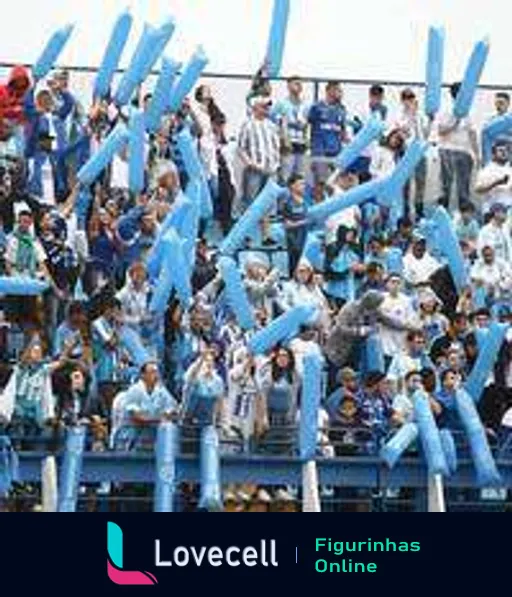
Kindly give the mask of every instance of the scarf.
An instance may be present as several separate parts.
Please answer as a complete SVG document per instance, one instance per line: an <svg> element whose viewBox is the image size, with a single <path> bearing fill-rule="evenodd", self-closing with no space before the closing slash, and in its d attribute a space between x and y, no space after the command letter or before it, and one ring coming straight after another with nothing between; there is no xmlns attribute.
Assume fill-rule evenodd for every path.
<svg viewBox="0 0 512 597"><path fill-rule="evenodd" d="M14 235L17 240L17 246L15 268L18 273L27 273L31 276L35 275L37 267L36 253L35 251L34 240L32 236L29 232L23 232L18 229L14 232Z"/></svg>

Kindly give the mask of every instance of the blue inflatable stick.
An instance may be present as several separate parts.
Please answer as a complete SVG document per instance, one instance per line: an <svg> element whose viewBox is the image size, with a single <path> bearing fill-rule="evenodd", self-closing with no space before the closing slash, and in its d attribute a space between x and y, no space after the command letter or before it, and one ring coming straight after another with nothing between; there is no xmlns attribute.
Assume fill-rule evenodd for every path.
<svg viewBox="0 0 512 597"><path fill-rule="evenodd" d="M129 186L131 193L137 195L141 193L145 186L145 116L143 111L139 110L134 110L131 115L130 120L130 133L128 145L129 167Z"/></svg>
<svg viewBox="0 0 512 597"><path fill-rule="evenodd" d="M128 103L137 87L142 83L145 77L145 70L152 57L154 49L160 38L159 31L150 25L145 25L144 29L127 69L123 74L114 96L114 103L119 107Z"/></svg>
<svg viewBox="0 0 512 597"><path fill-rule="evenodd" d="M144 55L144 59L141 68L140 79L141 77L141 83L149 76L153 67L164 51L174 32L176 26L174 18L169 18L158 28L156 30L156 39L150 51Z"/></svg>
<svg viewBox="0 0 512 597"><path fill-rule="evenodd" d="M171 90L181 64L165 57L162 60L162 67L146 113L146 126L149 131L156 132L160 126L162 117L167 110L168 97Z"/></svg>
<svg viewBox="0 0 512 597"><path fill-rule="evenodd" d="M381 339L379 334L373 333L368 336L365 342L364 349L364 355L365 361L363 365L363 369L367 373L371 371L377 371L383 373L386 371Z"/></svg>
<svg viewBox="0 0 512 597"><path fill-rule="evenodd" d="M316 272L323 272L325 268L325 250L322 239L314 232L309 232L306 239L306 243L303 251L302 258L307 259Z"/></svg>
<svg viewBox="0 0 512 597"><path fill-rule="evenodd" d="M220 246L220 252L227 255L231 255L245 243L247 239L253 236L254 230L262 219L272 208L276 203L278 198L283 191L283 188L273 181L269 180L262 191L245 212L239 220L235 224Z"/></svg>
<svg viewBox="0 0 512 597"><path fill-rule="evenodd" d="M0 295L19 296L37 296L41 294L49 288L49 283L45 280L36 279L26 276L0 276Z"/></svg>
<svg viewBox="0 0 512 597"><path fill-rule="evenodd" d="M361 204L379 195L382 191L385 181L370 181L335 196L312 207L308 212L308 218L311 223L317 224L321 224L333 215L349 207Z"/></svg>
<svg viewBox="0 0 512 597"><path fill-rule="evenodd" d="M196 250L196 244L199 230L200 214L201 188L199 181L190 181L187 186L186 191L186 195L190 202L190 208L182 223L181 230L181 236L184 240L184 251L185 259L190 271L193 271L195 266Z"/></svg>
<svg viewBox="0 0 512 597"><path fill-rule="evenodd" d="M200 444L200 494L199 507L211 511L221 511L223 508L222 504L220 471L219 440L218 434L214 426L207 426L202 430Z"/></svg>
<svg viewBox="0 0 512 597"><path fill-rule="evenodd" d="M423 450L427 463L429 474L432 475L441 474L446 476L449 474L449 470L440 436L428 397L423 391L419 390L414 394L413 400L415 421L418 427L419 434Z"/></svg>
<svg viewBox="0 0 512 597"><path fill-rule="evenodd" d="M148 352L142 343L139 334L135 331L127 326L123 326L119 334L119 339L121 344L129 354L131 359L136 366L140 368L151 360L151 358Z"/></svg>
<svg viewBox="0 0 512 597"><path fill-rule="evenodd" d="M179 430L176 424L169 422L162 422L159 426L155 443L156 461L156 465L154 507L154 512L173 512L174 501L174 497L176 486L176 460L179 450Z"/></svg>
<svg viewBox="0 0 512 597"><path fill-rule="evenodd" d="M58 512L76 512L84 448L85 445L86 429L83 425L78 427L73 427L68 430L62 470L60 478L59 487Z"/></svg>
<svg viewBox="0 0 512 597"><path fill-rule="evenodd" d="M462 252L452 219L444 207L438 206L433 214L432 219L437 229L436 239L439 244L438 248L441 253L446 259L455 285L459 294L468 286L468 276L467 271L464 265L464 260Z"/></svg>
<svg viewBox="0 0 512 597"><path fill-rule="evenodd" d="M386 268L388 274L397 274L402 275L403 271L403 255L402 250L398 247L390 247L387 252L386 257Z"/></svg>
<svg viewBox="0 0 512 597"><path fill-rule="evenodd" d="M315 459L318 434L318 411L320 407L322 388L323 362L319 355L311 353L305 356L303 362L304 370L301 397L299 442L300 454L301 460L306 462Z"/></svg>
<svg viewBox="0 0 512 597"><path fill-rule="evenodd" d="M508 134L512 131L512 113L507 113L507 114L493 118L490 122L485 125L482 131L483 159L485 164L491 160L492 154L492 148L495 142L501 135Z"/></svg>
<svg viewBox="0 0 512 597"><path fill-rule="evenodd" d="M58 30L51 36L42 52L32 69L33 77L37 80L41 80L50 72L72 33L74 26L70 24Z"/></svg>
<svg viewBox="0 0 512 597"><path fill-rule="evenodd" d="M352 165L360 156L363 150L374 141L378 139L383 135L385 128L385 122L377 115L373 115L349 144L342 151L336 160L337 168L342 171Z"/></svg>
<svg viewBox="0 0 512 597"><path fill-rule="evenodd" d="M417 139L410 144L402 158L391 175L383 181L383 187L378 199L382 199L388 206L394 202L398 201L403 202L403 190L406 184L413 175L418 165L424 156L428 147L428 143Z"/></svg>
<svg viewBox="0 0 512 597"><path fill-rule="evenodd" d="M124 148L129 139L129 133L126 127L123 123L118 123L114 130L108 136L102 144L97 152L82 166L77 175L78 180L82 186L90 186L113 159L114 155Z"/></svg>
<svg viewBox="0 0 512 597"><path fill-rule="evenodd" d="M166 234L162 242L163 249L162 254L163 263L167 264L163 267L169 267L173 286L184 310L188 309L192 300L191 274L191 270L188 265L184 251L185 246L184 242L174 229L171 228Z"/></svg>
<svg viewBox="0 0 512 597"><path fill-rule="evenodd" d="M393 468L396 464L402 455L416 440L418 436L418 426L413 422L404 424L387 443L383 447L380 452L381 458L385 461L389 468Z"/></svg>
<svg viewBox="0 0 512 597"><path fill-rule="evenodd" d="M425 111L428 117L433 118L439 111L441 103L442 88L444 64L444 55L445 33L443 28L430 27L429 31L426 76Z"/></svg>
<svg viewBox="0 0 512 597"><path fill-rule="evenodd" d="M235 315L240 326L244 330L249 330L255 328L255 321L251 305L249 301L241 274L235 261L229 257L221 257L219 261L219 267L225 286L225 293L228 305Z"/></svg>
<svg viewBox="0 0 512 597"><path fill-rule="evenodd" d="M453 435L449 429L445 428L439 431L440 437L445 458L448 468L449 474L454 474L457 470L458 465L457 460L457 453L456 449L455 442Z"/></svg>
<svg viewBox="0 0 512 597"><path fill-rule="evenodd" d="M193 208L192 202L186 197L184 193L180 192L176 198L172 206L170 211L160 226L157 237L150 250L147 261L147 268L149 277L153 280L157 278L160 271L162 255L162 241L166 233L173 227L183 239L185 236L185 230L186 222L191 216L191 211Z"/></svg>
<svg viewBox="0 0 512 597"><path fill-rule="evenodd" d="M198 152L197 145L189 131L186 127L177 135L177 147L184 164L185 168L190 180L195 180L199 181L201 187L200 200L200 214L202 219L208 219L212 217L213 213L213 204L209 188L206 179L204 168Z"/></svg>
<svg viewBox="0 0 512 597"><path fill-rule="evenodd" d="M106 48L104 56L96 77L94 89L94 98L105 98L109 96L113 78L118 67L121 56L129 36L133 20L132 16L128 10L120 14L113 28L110 39Z"/></svg>
<svg viewBox="0 0 512 597"><path fill-rule="evenodd" d="M487 40L481 40L475 45L466 69L464 77L458 94L455 100L453 108L453 113L456 118L461 119L467 117L471 109L476 92L483 70L485 66L489 51L489 44Z"/></svg>
<svg viewBox="0 0 512 597"><path fill-rule="evenodd" d="M297 334L301 325L306 324L312 321L316 314L315 306L302 305L291 309L272 321L269 325L254 334L248 343L248 348L252 354L257 355L264 354L274 347L276 344Z"/></svg>
<svg viewBox="0 0 512 597"><path fill-rule="evenodd" d="M472 399L465 390L459 390L456 394L456 406L461 421L466 432L475 468L477 476L477 483L482 487L488 487L500 484L501 479L488 442L485 430Z"/></svg>
<svg viewBox="0 0 512 597"><path fill-rule="evenodd" d="M269 35L267 50L266 61L269 77L274 78L279 76L281 69L284 52L288 24L290 11L290 0L274 0L274 4L271 25Z"/></svg>
<svg viewBox="0 0 512 597"><path fill-rule="evenodd" d="M170 97L168 108L171 112L176 112L181 106L186 97L194 87L208 62L206 55L201 47L199 47L185 67L181 75L174 85Z"/></svg>
<svg viewBox="0 0 512 597"><path fill-rule="evenodd" d="M478 357L472 369L465 382L464 387L465 391L471 396L475 403L479 402L488 379L497 359L507 331L508 327L507 325L494 322L491 326L488 333L482 341L482 345L479 349Z"/></svg>
<svg viewBox="0 0 512 597"><path fill-rule="evenodd" d="M171 269L172 269L172 262L169 260L167 252L168 248L168 242L164 238L162 241L162 258L160 271L157 282L155 286L149 307L149 312L158 315L163 315L165 312L174 287L174 282Z"/></svg>

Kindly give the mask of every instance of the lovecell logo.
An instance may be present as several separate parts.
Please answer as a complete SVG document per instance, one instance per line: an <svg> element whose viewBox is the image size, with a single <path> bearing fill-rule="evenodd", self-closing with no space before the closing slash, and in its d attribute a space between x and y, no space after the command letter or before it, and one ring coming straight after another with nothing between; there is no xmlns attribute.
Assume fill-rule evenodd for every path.
<svg viewBox="0 0 512 597"><path fill-rule="evenodd" d="M123 570L123 531L116 523L108 522L107 529L107 545L108 557L107 564L108 576L113 583L120 585L153 585L157 584L157 580L154 575L148 572Z"/></svg>

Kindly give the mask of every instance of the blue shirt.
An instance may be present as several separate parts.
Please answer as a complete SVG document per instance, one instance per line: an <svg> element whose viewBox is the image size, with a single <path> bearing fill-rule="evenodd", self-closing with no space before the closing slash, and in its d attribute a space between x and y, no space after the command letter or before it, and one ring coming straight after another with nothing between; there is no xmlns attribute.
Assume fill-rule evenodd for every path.
<svg viewBox="0 0 512 597"><path fill-rule="evenodd" d="M291 144L304 147L307 145L307 133L309 106L303 101L294 102L291 98L286 98L277 103L271 115L273 120L282 125L286 124L286 133Z"/></svg>
<svg viewBox="0 0 512 597"><path fill-rule="evenodd" d="M224 393L224 384L220 376L215 374L208 379L202 378L194 380L190 385L188 389L188 400L186 406L186 415L191 418L196 420L200 426L204 426L214 424L215 407L218 399L222 397Z"/></svg>
<svg viewBox="0 0 512 597"><path fill-rule="evenodd" d="M346 109L341 103L331 104L321 101L311 107L308 118L311 125L311 146L313 156L335 157L339 154L342 148L342 135L345 129L346 121Z"/></svg>
<svg viewBox="0 0 512 597"><path fill-rule="evenodd" d="M448 428L453 429L457 427L456 410L456 405L455 392L449 392L443 389L442 389L436 394L436 399L442 407L442 411L438 418L438 426L441 428Z"/></svg>

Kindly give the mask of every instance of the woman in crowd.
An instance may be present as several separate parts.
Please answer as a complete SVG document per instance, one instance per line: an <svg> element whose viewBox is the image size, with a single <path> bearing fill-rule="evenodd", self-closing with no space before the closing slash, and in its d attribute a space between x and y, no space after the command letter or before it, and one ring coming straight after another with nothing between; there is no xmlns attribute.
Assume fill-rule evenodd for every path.
<svg viewBox="0 0 512 597"><path fill-rule="evenodd" d="M260 382L264 408L264 419L263 426L268 425L268 432L265 438L265 449L274 452L283 452L289 451L293 433L291 428L295 425L300 385L296 369L294 356L292 351L284 347L277 347L272 353L270 360L266 365L262 366Z"/></svg>

